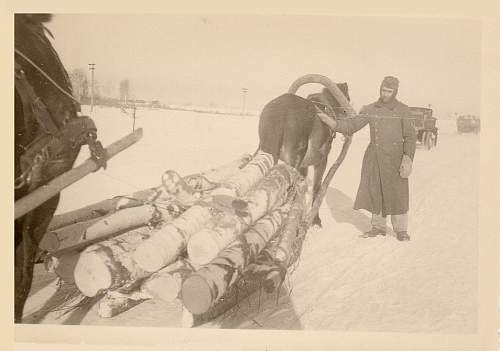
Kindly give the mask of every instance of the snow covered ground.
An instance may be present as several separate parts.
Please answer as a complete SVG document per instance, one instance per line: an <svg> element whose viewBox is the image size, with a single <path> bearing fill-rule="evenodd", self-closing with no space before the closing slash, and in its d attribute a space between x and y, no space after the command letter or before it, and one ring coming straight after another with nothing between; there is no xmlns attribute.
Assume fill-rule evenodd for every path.
<svg viewBox="0 0 500 351"><path fill-rule="evenodd" d="M429 151L419 147L415 157L414 172L410 179L410 212L409 229L412 241L398 242L391 231L389 237L365 239L358 237L371 226L367 212L351 210L360 177L361 162L369 137L367 128L356 134L346 159L333 180L321 209L323 229L308 231L299 263L276 301L276 296L253 296L239 305L237 309L205 325L209 328L245 328L447 333L474 333L477 327L478 292L478 245L479 136L471 134L458 135L453 120L438 120L439 138L437 147ZM192 112L160 110L139 110L135 126L144 128L144 139L110 161L108 170L96 172L63 191L58 214L107 198L158 185L163 171L173 169L183 175L199 172L238 158L241 154L253 152L257 146L257 117L201 114ZM62 316L54 314L31 314L27 321L39 323L180 327L181 312L180 303L168 304L156 301L148 301L113 319L99 319L94 306ZM117 109L95 108L94 115L101 139L105 146L131 131L132 120ZM31 307L47 300L54 291L53 276L43 273L43 268L37 266ZM330 160L334 160L341 145L341 135L335 141ZM80 161L88 157L87 152L82 152Z"/></svg>

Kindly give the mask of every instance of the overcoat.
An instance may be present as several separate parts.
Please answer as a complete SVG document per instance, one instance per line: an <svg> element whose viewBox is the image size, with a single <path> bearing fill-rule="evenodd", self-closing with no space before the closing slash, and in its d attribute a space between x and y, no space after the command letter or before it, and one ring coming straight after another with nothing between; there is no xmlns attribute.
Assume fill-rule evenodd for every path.
<svg viewBox="0 0 500 351"><path fill-rule="evenodd" d="M346 135L351 135L368 124L370 129L370 141L363 158L360 183L353 209L364 209L376 214L389 215L396 215L408 212L409 206L409 192L408 179L400 177L399 170L403 155L407 155L413 160L416 147L416 133L409 107L393 98L392 100L386 103L379 101L363 107L358 115L352 118L338 119L335 130Z"/></svg>

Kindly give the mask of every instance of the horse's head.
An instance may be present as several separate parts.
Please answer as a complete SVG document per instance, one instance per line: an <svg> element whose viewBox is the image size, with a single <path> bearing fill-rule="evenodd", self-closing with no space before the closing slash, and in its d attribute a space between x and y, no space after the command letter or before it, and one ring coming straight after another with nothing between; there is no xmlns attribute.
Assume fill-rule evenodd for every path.
<svg viewBox="0 0 500 351"><path fill-rule="evenodd" d="M345 110L338 101L333 95L328 88L324 88L320 93L312 94L307 97L311 101L325 105L327 105L330 109L334 111L337 117L346 117L347 115ZM345 83L337 83L336 85L346 98L348 102L350 102L350 98L348 90L348 84L344 82Z"/></svg>
<svg viewBox="0 0 500 351"><path fill-rule="evenodd" d="M327 88L324 88L321 93L323 99L327 101L329 106L333 109L336 115L342 117L346 117L346 112L339 102L337 100ZM350 102L350 98L348 90L348 85L345 81L344 83L338 83L336 84L337 86L349 102Z"/></svg>
<svg viewBox="0 0 500 351"><path fill-rule="evenodd" d="M16 51L15 56L16 63L20 65L28 81L32 87L35 93L44 103L51 115L55 123L60 125L65 120L75 117L79 107L72 99L61 92L60 88L70 94L72 94L72 89L69 77L55 50L47 37L47 32L51 35L47 28L43 25L51 19L51 14L15 14L15 47ZM52 83L52 79L59 87Z"/></svg>

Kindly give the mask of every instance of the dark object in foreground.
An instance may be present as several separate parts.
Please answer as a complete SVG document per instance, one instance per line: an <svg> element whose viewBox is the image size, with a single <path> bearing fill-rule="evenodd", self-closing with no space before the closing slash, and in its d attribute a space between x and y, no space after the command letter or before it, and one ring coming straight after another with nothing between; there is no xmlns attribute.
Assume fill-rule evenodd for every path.
<svg viewBox="0 0 500 351"><path fill-rule="evenodd" d="M16 201L15 206L15 219L19 218L57 194L65 188L79 180L92 172L96 171L99 167L98 163L92 158L90 158L82 164L51 180L51 181L22 198ZM137 130L115 142L106 148L107 158L108 160L117 154L135 143L142 138L142 129L137 129Z"/></svg>
<svg viewBox="0 0 500 351"><path fill-rule="evenodd" d="M15 132L14 136L15 150L15 202L26 196L72 168L82 145L88 145L92 155L104 167L106 160L97 138L97 130L92 120L88 117L77 115L81 108L72 95L71 84L67 73L49 39L46 34L51 35L44 25L52 16L48 14L16 14L14 18L15 30ZM22 215L16 214L15 226L15 322L21 322L25 302L31 288L34 265L38 249L38 244L45 233L59 202L59 193L53 193L35 206L29 206Z"/></svg>

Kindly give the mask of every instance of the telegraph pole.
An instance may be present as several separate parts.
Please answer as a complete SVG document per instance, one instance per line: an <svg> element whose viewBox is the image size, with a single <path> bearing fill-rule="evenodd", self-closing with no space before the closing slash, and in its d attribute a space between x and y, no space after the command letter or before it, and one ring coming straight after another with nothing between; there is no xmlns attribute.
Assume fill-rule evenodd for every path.
<svg viewBox="0 0 500 351"><path fill-rule="evenodd" d="M93 63L89 63L89 69L91 72L91 112L93 111L94 101L94 76L95 64Z"/></svg>
<svg viewBox="0 0 500 351"><path fill-rule="evenodd" d="M246 113L245 112L246 96L246 95L248 91L248 89L246 88L242 88L243 97L243 101L242 114Z"/></svg>

